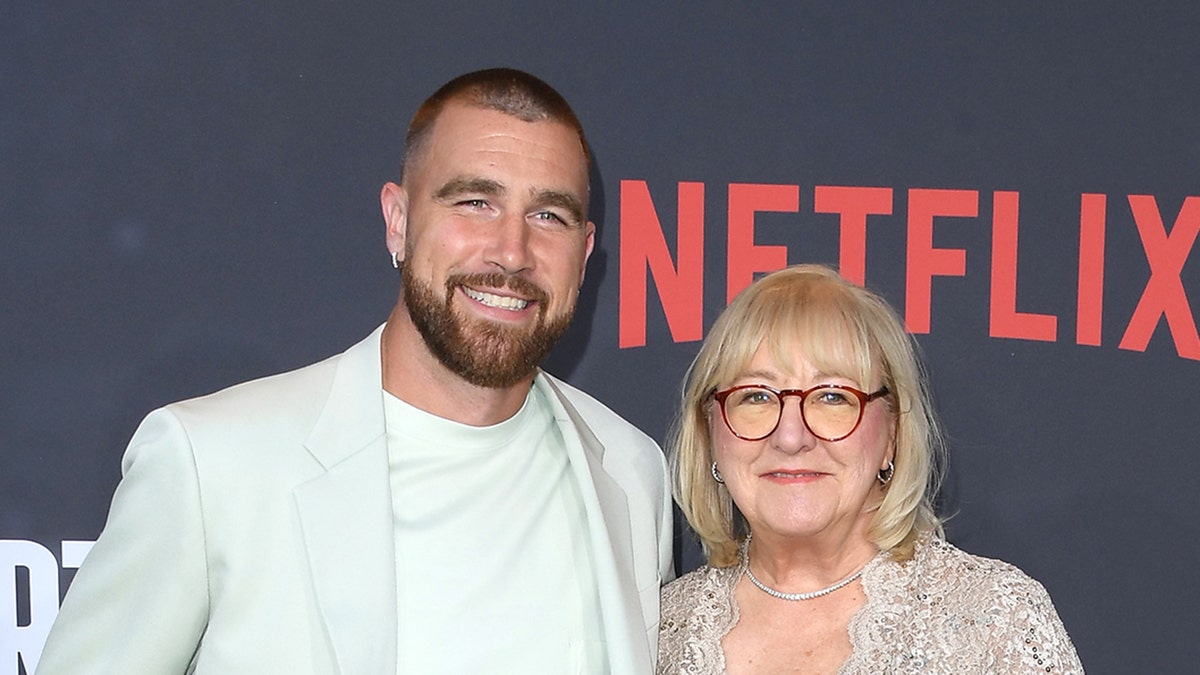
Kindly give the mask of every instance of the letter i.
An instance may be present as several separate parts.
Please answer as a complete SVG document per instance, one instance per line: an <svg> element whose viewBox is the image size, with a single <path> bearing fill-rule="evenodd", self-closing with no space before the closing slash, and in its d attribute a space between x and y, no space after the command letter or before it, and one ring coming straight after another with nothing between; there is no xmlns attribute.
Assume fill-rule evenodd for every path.
<svg viewBox="0 0 1200 675"><path fill-rule="evenodd" d="M1101 342L1106 215L1106 195L1086 193L1081 196L1079 269L1076 342L1081 345L1099 346Z"/></svg>

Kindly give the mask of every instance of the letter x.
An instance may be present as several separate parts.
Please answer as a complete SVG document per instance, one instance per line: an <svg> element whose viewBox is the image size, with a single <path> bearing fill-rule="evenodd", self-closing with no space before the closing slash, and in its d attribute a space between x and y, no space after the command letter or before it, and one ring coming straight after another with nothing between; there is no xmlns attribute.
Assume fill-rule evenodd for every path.
<svg viewBox="0 0 1200 675"><path fill-rule="evenodd" d="M1124 349L1144 352L1160 317L1165 316L1180 357L1200 360L1200 339L1180 276L1200 229L1200 197L1190 196L1184 202L1168 236L1154 196L1144 195L1129 195L1128 199L1151 270L1151 275L1119 346Z"/></svg>

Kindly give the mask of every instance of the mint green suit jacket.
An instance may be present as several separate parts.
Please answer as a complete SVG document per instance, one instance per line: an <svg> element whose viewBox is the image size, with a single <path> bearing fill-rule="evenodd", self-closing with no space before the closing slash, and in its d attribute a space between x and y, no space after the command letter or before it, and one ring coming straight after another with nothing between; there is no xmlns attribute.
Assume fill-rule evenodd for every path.
<svg viewBox="0 0 1200 675"><path fill-rule="evenodd" d="M381 383L380 328L344 353L299 370L239 385L209 396L169 405L150 414L135 433L122 462L123 479L115 492L106 527L74 579L41 656L36 675L87 673L262 673L358 675L395 672L397 623L395 547ZM589 396L542 372L534 381L550 401L583 496L594 555L605 641L613 673L652 673L657 639L659 586L672 575L671 509L662 453L655 442Z"/></svg>

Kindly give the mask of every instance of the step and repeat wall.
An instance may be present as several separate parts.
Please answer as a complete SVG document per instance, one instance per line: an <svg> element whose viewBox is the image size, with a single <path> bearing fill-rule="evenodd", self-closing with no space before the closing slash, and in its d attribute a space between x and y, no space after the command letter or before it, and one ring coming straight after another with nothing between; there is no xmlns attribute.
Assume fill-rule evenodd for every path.
<svg viewBox="0 0 1200 675"><path fill-rule="evenodd" d="M159 405L314 361L348 347L383 321L397 295L377 200L380 185L396 177L406 123L419 102L450 76L503 64L534 72L564 92L582 118L595 152L592 215L599 229L577 320L546 368L589 391L662 442L670 424L682 374L727 299L763 272L796 262L827 262L890 298L923 348L952 451L943 502L951 541L972 552L1014 562L1047 586L1089 673L1189 672L1197 661L1199 414L1200 208L1200 8L1187 2L1177 8L1019 3L935 10L878 3L767 7L741 3L672 3L636 8L484 3L257 3L236 7L188 3L16 3L0 8L0 649L0 675L30 672L76 567L102 529L125 445L141 417ZM697 545L681 526L677 558L681 573L701 563Z"/></svg>

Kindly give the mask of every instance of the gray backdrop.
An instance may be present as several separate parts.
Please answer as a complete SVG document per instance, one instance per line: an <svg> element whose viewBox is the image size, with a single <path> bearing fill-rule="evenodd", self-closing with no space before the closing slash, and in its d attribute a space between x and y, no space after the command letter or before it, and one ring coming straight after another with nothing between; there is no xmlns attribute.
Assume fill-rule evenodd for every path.
<svg viewBox="0 0 1200 675"><path fill-rule="evenodd" d="M891 299L920 337L951 443L951 474L945 491L951 541L972 552L1012 561L1046 585L1090 673L1190 672L1197 661L1197 459L1200 271L1191 246L1200 227L1200 39L1200 9L1053 3L993 3L986 10L869 3L772 8L742 3L665 3L653 8L571 8L555 3L310 3L16 2L0 7L0 347L0 675L25 671L73 574L78 542L96 538L102 527L125 444L141 416L161 404L311 362L345 348L382 322L396 295L377 199L381 183L396 176L405 124L417 104L445 79L480 66L509 65L535 72L566 94L587 127L596 158L593 215L600 228L579 319L549 366L662 440L668 427L682 372L726 299L728 281L781 262L840 262L839 215L817 211L822 186L882 187L887 209L866 219L865 281ZM680 537L681 572L700 562L692 540ZM1019 193L1019 218L1011 217L1012 192Z"/></svg>

